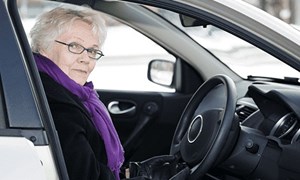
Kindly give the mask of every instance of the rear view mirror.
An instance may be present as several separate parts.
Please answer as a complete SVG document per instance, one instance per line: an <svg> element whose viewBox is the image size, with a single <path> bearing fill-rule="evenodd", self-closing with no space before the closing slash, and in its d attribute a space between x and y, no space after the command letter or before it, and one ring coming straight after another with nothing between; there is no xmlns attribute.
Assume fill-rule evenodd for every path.
<svg viewBox="0 0 300 180"><path fill-rule="evenodd" d="M174 77L174 73L175 63L170 61L164 60L153 60L149 63L148 70L148 78L150 81L155 83L161 85L165 86L170 87L172 86Z"/></svg>
<svg viewBox="0 0 300 180"><path fill-rule="evenodd" d="M187 16L180 14L179 17L180 15L180 19L182 26L186 27L190 27L203 26L204 28L208 26L206 25L210 25L210 23L202 19L198 19L188 16Z"/></svg>

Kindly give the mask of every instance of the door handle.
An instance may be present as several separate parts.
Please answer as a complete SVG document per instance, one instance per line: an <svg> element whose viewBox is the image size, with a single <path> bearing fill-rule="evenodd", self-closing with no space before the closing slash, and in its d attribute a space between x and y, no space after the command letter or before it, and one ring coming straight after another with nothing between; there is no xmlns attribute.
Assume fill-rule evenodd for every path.
<svg viewBox="0 0 300 180"><path fill-rule="evenodd" d="M108 104L108 110L111 114L118 115L124 115L126 114L131 115L135 113L136 111L136 107L133 103L127 102L123 102L121 103L126 103L130 105L129 107L125 109L120 107L120 102L118 101L113 101Z"/></svg>

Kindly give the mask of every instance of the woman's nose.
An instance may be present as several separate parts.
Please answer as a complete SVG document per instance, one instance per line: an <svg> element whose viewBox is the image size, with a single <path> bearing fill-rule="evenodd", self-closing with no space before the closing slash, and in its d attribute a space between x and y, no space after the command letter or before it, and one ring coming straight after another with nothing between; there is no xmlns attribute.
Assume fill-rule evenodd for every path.
<svg viewBox="0 0 300 180"><path fill-rule="evenodd" d="M80 54L80 58L79 59L80 63L89 63L91 60L89 56L87 51L84 51L84 52Z"/></svg>

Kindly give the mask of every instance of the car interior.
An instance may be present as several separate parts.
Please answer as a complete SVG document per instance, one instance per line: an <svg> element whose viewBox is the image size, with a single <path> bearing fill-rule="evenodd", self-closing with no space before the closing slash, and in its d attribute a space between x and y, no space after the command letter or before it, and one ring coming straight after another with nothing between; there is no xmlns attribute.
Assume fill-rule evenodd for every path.
<svg viewBox="0 0 300 180"><path fill-rule="evenodd" d="M141 76L137 70L127 69L129 65L124 63L138 64L139 62L128 60L141 57L129 53L125 56L107 55L107 61L99 62L99 68L108 67L116 70L102 71L108 74L92 76L94 80L101 82L97 91L102 102L107 106L125 150L124 168L128 168L130 162L138 162L163 155L175 155L188 171L190 179L299 179L300 175L300 135L300 102L299 79L296 75L282 78L251 74L243 76L235 71L229 62L220 60L219 56L235 55L238 63L245 63L242 58L247 60L248 56L265 57L264 54L251 54L253 50L245 46L240 49L230 49L225 53L216 47L220 42L223 34L215 38L211 50L206 47L210 44L201 44L165 16L176 17L181 28L200 28L205 32L218 34L220 29L248 43L268 55L267 61L271 57L293 67L299 76L300 58L293 54L298 46L281 37L277 40L274 32L274 42L283 41L292 49L288 51L281 46L260 37L271 30L259 34L221 16L214 14L213 10L197 9L181 3L169 1L164 2L136 0L129 1L95 0L86 1L82 0L59 0L55 2L47 2L45 7L38 3L33 3L31 8L41 9L49 6L54 7L63 2L78 5L87 5L100 12L108 19L112 18L116 22L133 29L161 48L169 56L161 55L150 57L145 55L143 76L151 86L164 88L164 90L148 89L142 91L134 89L133 85L140 83L135 79L122 79L122 76L132 71L135 78ZM11 29L0 33L0 39L6 35L16 49L16 53L3 55L4 59L15 59L15 61L2 60L1 64L0 115L0 135L22 136L30 140L35 146L50 145L58 176L62 179L67 179L66 169L63 160L59 142L42 86L31 51L24 18L17 0L6 1L6 9L0 9L7 11L10 16L6 21L0 19L1 25L7 23ZM112 76L120 82L120 88L101 88L102 79ZM118 40L112 48L118 47L118 43L130 44L130 41ZM278 73L275 69L267 68L262 71ZM150 48L137 43L148 53ZM119 35L127 37L126 31L121 31ZM7 49L0 43L0 49ZM246 62L246 67L253 66L251 64ZM222 6L216 2L208 2L217 5ZM119 63L124 71L118 69ZM256 25L255 20L248 21ZM266 28L262 23L257 25ZM242 74L246 71L241 67ZM17 93L19 98L14 98ZM11 69L1 67L13 67Z"/></svg>

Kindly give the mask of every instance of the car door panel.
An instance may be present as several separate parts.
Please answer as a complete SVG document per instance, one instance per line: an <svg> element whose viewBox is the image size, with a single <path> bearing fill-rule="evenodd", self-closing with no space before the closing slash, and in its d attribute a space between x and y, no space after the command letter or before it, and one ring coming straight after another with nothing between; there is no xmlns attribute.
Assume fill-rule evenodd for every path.
<svg viewBox="0 0 300 180"><path fill-rule="evenodd" d="M114 109L120 109L125 112L127 108L135 109L129 113L119 114L110 112L113 121L125 150L126 160L142 160L155 155L168 154L170 145L177 123L186 104L190 97L190 95L185 95L178 93L143 92L139 92L98 90L98 93L102 102L107 106L109 110L112 109L109 104L113 103L121 105Z"/></svg>

